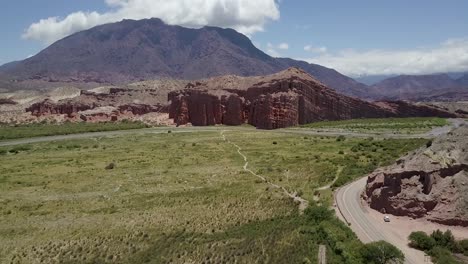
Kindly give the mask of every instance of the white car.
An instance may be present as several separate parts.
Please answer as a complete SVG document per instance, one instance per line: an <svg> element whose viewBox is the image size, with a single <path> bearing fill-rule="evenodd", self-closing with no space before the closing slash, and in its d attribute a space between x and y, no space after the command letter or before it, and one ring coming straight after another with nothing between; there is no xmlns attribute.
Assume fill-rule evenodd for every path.
<svg viewBox="0 0 468 264"><path fill-rule="evenodd" d="M383 219L384 219L384 222L390 222L390 217L387 215L385 215Z"/></svg>

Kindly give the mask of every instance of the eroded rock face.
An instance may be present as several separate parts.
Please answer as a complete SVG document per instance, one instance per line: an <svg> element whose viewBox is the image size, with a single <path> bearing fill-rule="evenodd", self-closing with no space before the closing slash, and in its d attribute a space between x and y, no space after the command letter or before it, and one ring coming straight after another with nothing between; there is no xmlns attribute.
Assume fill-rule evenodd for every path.
<svg viewBox="0 0 468 264"><path fill-rule="evenodd" d="M365 197L371 208L387 213L403 216L408 216L416 218L425 217L432 221L444 224L468 226L468 127L462 126L448 135L435 140L430 147L420 149L397 161L397 163L388 167L380 169L369 175L365 193Z"/></svg>
<svg viewBox="0 0 468 264"><path fill-rule="evenodd" d="M121 115L127 115L139 116L156 112L168 112L167 106L159 103L158 95L155 90L135 89L111 88L109 93L98 93L82 90L79 96L74 98L61 100L56 102L48 99L34 104L27 108L26 111L37 117L52 115L65 115L69 119L80 119L87 122L104 121L117 121ZM109 108L113 108L113 112L109 113Z"/></svg>
<svg viewBox="0 0 468 264"><path fill-rule="evenodd" d="M171 117L179 125L190 123L197 126L202 126L219 124L236 125L247 123L262 129L275 129L324 120L340 120L356 118L396 117L411 116L433 116L456 117L456 115L440 109L423 106L418 106L403 102L386 102L372 103L339 94L325 86L297 67L265 77L250 77L236 80L240 83L237 89L230 81L224 84L215 78L204 82L190 83L185 90L170 92L168 98L171 103L169 112Z"/></svg>
<svg viewBox="0 0 468 264"><path fill-rule="evenodd" d="M61 103L56 103L47 99L43 101L32 105L25 110L35 116L54 115L58 114L59 115L66 115L71 118L75 116L76 113L94 108L97 105L76 102L72 102L68 101Z"/></svg>

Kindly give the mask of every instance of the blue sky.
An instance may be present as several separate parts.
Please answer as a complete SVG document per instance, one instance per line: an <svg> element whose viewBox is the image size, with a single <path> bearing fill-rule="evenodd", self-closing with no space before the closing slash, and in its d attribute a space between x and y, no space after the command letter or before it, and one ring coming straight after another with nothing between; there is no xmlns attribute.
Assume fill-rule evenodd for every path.
<svg viewBox="0 0 468 264"><path fill-rule="evenodd" d="M72 1L46 0L36 1L17 0L3 2L0 18L0 27L4 35L0 44L0 64L15 60L23 59L38 52L52 42L66 35L98 24L120 20L122 18L140 18L158 16L169 23L193 27L208 25L233 27L248 35L257 46L271 55L297 58L335 68L344 73L352 76L384 74L422 74L449 71L468 71L468 1L458 0L438 1L434 0L390 1L360 0L351 1L273 0L170 0L88 0ZM41 19L52 18L57 18L39 23ZM192 6L199 6L201 11L195 10ZM224 14L219 15L219 9L220 5Z"/></svg>

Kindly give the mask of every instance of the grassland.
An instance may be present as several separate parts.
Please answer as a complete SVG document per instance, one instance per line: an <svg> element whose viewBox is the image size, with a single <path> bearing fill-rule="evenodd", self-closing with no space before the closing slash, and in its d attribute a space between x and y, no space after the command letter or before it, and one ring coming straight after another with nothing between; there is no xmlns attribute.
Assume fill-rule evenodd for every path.
<svg viewBox="0 0 468 264"><path fill-rule="evenodd" d="M39 123L16 125L0 125L0 140L14 139L23 138L44 136L61 135L74 134L78 133L106 131L123 130L144 128L147 127L143 122L136 122L124 121L122 122L114 122L94 123L80 122L76 123L70 122L66 122L62 124L57 124Z"/></svg>
<svg viewBox="0 0 468 264"><path fill-rule="evenodd" d="M442 118L432 117L424 118L419 117L415 118L391 118L369 119L358 119L338 121L326 121L307 124L300 127L309 128L331 130L340 130L367 133L382 133L405 134L415 134L427 132L436 127L440 127L448 125L448 121Z"/></svg>
<svg viewBox="0 0 468 264"><path fill-rule="evenodd" d="M0 148L0 263L240 263L315 263L319 244L327 245L329 263L359 263L358 247L362 246L350 229L334 218L320 219L325 207L317 207L311 201L311 209L300 215L296 204L281 192L243 170L244 161L234 146L222 140L219 131L212 132L154 134L73 140ZM225 133L226 138L240 146L249 160L249 168L274 182L311 200L317 187L330 182L338 173L338 186L391 161L410 150L424 144L426 140L410 139L378 140L336 137L314 137L259 131L230 131ZM331 190L322 192L321 204L330 205ZM114 169L104 169L111 163L115 164Z"/></svg>

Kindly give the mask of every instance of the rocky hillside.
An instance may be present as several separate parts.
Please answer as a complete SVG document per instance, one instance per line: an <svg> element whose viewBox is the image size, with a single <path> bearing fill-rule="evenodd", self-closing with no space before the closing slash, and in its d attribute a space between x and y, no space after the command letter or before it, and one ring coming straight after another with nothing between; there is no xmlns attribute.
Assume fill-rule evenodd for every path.
<svg viewBox="0 0 468 264"><path fill-rule="evenodd" d="M279 59L271 57L255 47L247 37L233 30L214 27L204 27L200 29L191 29L178 26L165 25L160 19L146 19L144 20L125 20L121 22L98 26L72 35L58 41L31 58L1 67L0 72L7 75L9 80L39 80L50 83L69 82L123 83L167 77L177 79L197 79L232 74L243 76L250 76L270 74L283 70L291 66L299 66L330 87L349 95L359 95L367 87L331 69L318 65L287 59Z"/></svg>
<svg viewBox="0 0 468 264"><path fill-rule="evenodd" d="M371 208L390 214L417 218L424 217L435 222L451 225L468 226L468 127L464 125L445 136L436 139L426 147L418 150L398 160L396 164L378 170L369 176L365 193L365 197Z"/></svg>
<svg viewBox="0 0 468 264"><path fill-rule="evenodd" d="M263 129L272 129L298 125L323 120L338 120L358 118L427 116L455 117L456 115L442 109L421 105L416 105L404 102L381 102L371 103L355 98L342 95L327 87L299 68L291 68L272 75L256 77L246 77L228 76L189 83L184 90L169 92L170 107L169 115L179 125L190 123L199 126L213 125L217 124L236 125L247 123Z"/></svg>

